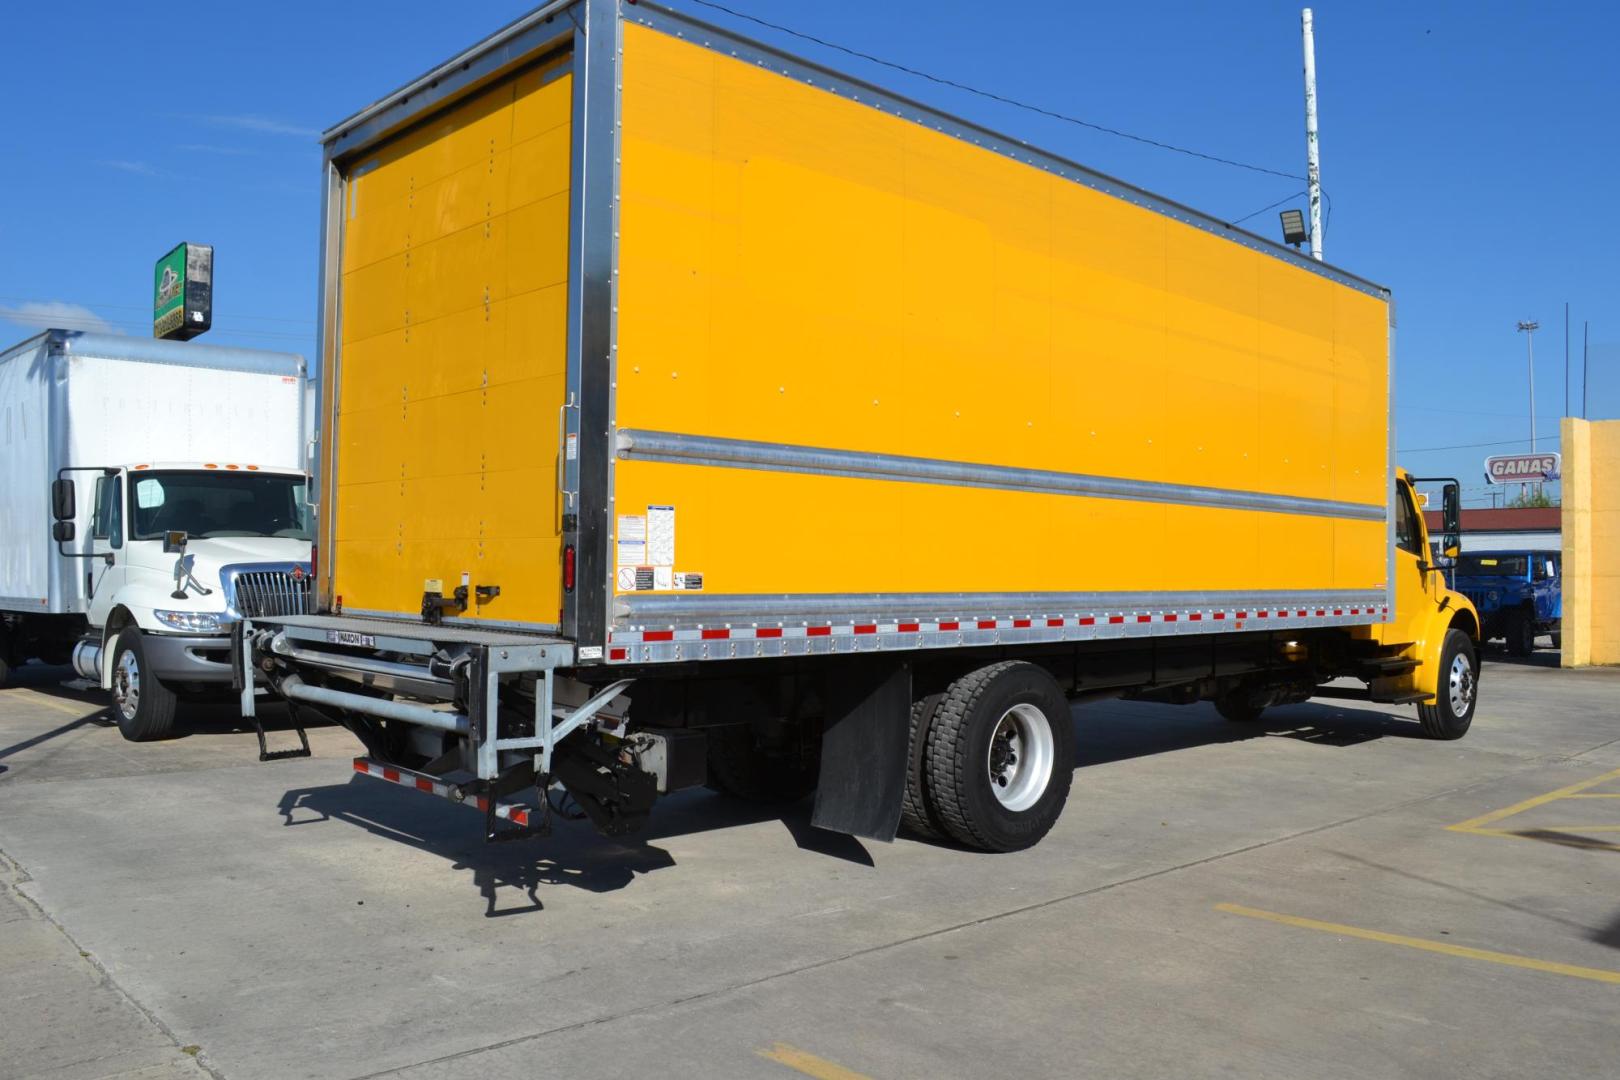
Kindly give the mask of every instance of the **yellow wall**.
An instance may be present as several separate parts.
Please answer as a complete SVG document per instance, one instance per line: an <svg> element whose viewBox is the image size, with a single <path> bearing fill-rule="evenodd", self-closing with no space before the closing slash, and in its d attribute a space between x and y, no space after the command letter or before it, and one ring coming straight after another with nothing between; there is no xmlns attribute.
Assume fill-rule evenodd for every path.
<svg viewBox="0 0 1620 1080"><path fill-rule="evenodd" d="M1562 533L1563 553L1562 664L1567 667L1620 663L1620 420L1593 422L1567 417L1562 420Z"/></svg>
<svg viewBox="0 0 1620 1080"><path fill-rule="evenodd" d="M571 79L566 58L506 80L349 164L344 209L335 503L336 527L332 590L346 609L416 614L427 579L441 579L447 596L467 572L471 585L499 585L502 594L465 615L501 621L555 624L559 621L560 583L556 469L559 409L564 393L570 157Z"/></svg>
<svg viewBox="0 0 1620 1080"><path fill-rule="evenodd" d="M625 26L617 423L623 427L1306 496L1383 507L1387 502L1387 305L1381 300L1129 203L737 59L634 25ZM1387 560L1382 522L631 461L617 464L617 512L634 515L651 503L677 506L676 570L704 573L708 593L1384 588Z"/></svg>

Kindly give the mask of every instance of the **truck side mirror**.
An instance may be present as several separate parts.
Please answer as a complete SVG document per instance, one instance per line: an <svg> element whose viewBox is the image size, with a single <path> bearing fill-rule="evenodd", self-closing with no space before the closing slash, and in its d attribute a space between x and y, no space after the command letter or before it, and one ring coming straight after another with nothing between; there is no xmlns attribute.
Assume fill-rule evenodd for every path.
<svg viewBox="0 0 1620 1080"><path fill-rule="evenodd" d="M53 523L52 530L52 537L58 543L72 542L76 537L76 523L71 520L58 520Z"/></svg>
<svg viewBox="0 0 1620 1080"><path fill-rule="evenodd" d="M52 481L51 494L53 517L59 522L68 521L69 525L76 516L75 484L72 479L63 477ZM71 532L67 539L72 539Z"/></svg>
<svg viewBox="0 0 1620 1080"><path fill-rule="evenodd" d="M1445 484L1442 490L1442 505L1443 532L1447 535L1447 547L1455 546L1452 541L1453 537L1460 532L1460 492L1459 485L1454 482Z"/></svg>
<svg viewBox="0 0 1620 1080"><path fill-rule="evenodd" d="M188 534L181 530L172 530L165 533L163 549L164 553L183 553L188 540Z"/></svg>

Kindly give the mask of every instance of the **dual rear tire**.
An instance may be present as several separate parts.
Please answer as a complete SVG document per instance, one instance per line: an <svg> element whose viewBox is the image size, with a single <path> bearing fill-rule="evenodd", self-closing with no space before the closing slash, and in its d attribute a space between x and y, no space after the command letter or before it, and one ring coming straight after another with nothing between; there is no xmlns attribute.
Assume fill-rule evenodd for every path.
<svg viewBox="0 0 1620 1080"><path fill-rule="evenodd" d="M913 832L926 838L951 839L978 850L1004 852L1029 848L1046 835L1060 816L1071 786L1074 763L1074 735L1067 698L1050 674L1035 664L1005 661L963 675L943 693L919 700L912 709L910 759L901 821Z"/></svg>

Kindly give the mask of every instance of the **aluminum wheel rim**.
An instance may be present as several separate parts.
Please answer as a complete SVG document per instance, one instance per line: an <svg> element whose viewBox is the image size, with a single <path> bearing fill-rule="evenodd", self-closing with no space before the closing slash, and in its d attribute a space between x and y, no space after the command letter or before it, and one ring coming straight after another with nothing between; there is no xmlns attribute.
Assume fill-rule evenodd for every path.
<svg viewBox="0 0 1620 1080"><path fill-rule="evenodd" d="M1038 802L1048 787L1055 757L1055 740L1049 722L1043 712L1033 704L1021 703L1011 707L1002 715L992 734L987 755L987 775L991 791L1003 808L1015 812L1027 810Z"/></svg>
<svg viewBox="0 0 1620 1080"><path fill-rule="evenodd" d="M119 657L113 677L113 693L114 701L124 719L133 719L138 709L140 697L140 671L132 650L126 650Z"/></svg>
<svg viewBox="0 0 1620 1080"><path fill-rule="evenodd" d="M1466 715L1474 695L1475 683L1472 665L1464 653L1459 652L1453 659L1448 676L1449 701L1454 716L1459 717Z"/></svg>

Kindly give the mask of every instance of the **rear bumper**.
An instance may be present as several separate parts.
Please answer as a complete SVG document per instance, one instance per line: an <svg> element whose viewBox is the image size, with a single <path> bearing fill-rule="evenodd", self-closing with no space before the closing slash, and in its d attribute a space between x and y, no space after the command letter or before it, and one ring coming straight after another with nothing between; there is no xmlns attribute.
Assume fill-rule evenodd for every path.
<svg viewBox="0 0 1620 1080"><path fill-rule="evenodd" d="M144 651L151 674L165 682L192 683L232 683L231 642L229 636L204 636L157 634L143 634Z"/></svg>

